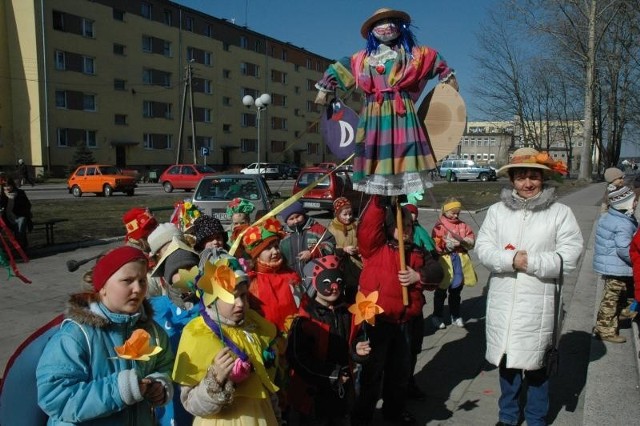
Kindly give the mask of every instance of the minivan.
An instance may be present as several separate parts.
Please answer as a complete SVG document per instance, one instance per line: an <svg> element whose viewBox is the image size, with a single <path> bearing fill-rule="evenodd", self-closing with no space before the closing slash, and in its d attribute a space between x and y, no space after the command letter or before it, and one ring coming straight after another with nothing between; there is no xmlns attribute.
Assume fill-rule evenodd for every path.
<svg viewBox="0 0 640 426"><path fill-rule="evenodd" d="M497 180L496 170L491 167L478 165L472 160L454 159L443 160L439 170L439 176L442 178L449 178L451 181L477 179L484 182ZM451 171L450 177L448 174L449 170Z"/></svg>

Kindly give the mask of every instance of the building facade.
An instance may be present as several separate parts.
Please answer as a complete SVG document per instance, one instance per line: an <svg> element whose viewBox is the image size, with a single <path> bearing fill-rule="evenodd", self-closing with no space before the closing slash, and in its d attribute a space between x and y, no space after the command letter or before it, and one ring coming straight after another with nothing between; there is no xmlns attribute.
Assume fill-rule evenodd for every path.
<svg viewBox="0 0 640 426"><path fill-rule="evenodd" d="M583 144L582 125L581 121L574 121L567 123L554 122L542 125L534 122L523 130L517 121L477 121L475 122L468 122L463 135L455 151L448 156L458 158L474 160L477 164L490 166L498 168L508 163L511 155L516 149L527 146L531 146L548 152L550 156L567 164L571 174L578 173Z"/></svg>
<svg viewBox="0 0 640 426"><path fill-rule="evenodd" d="M78 143L86 144L98 162L142 170L159 169L176 162L204 162L222 170L232 170L256 161L277 162L308 164L334 160L323 144L319 129L320 109L313 102L317 91L314 86L332 60L229 22L168 1L160 0L5 0L0 5L0 79L0 168L10 168L21 158L41 172L62 176L67 172ZM270 94L271 102L266 108L246 107L241 100L247 95L257 98L264 93ZM206 159L200 156L203 146L210 152Z"/></svg>

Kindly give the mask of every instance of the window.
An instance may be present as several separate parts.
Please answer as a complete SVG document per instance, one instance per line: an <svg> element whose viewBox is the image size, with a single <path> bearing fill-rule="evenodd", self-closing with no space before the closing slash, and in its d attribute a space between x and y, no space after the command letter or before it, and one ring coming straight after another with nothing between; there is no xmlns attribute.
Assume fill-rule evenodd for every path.
<svg viewBox="0 0 640 426"><path fill-rule="evenodd" d="M223 78L229 79L230 77L231 79L231 71L226 69L224 69L223 72Z"/></svg>
<svg viewBox="0 0 640 426"><path fill-rule="evenodd" d="M124 21L125 11L122 11L124 10L114 8L112 14L114 20L123 21Z"/></svg>
<svg viewBox="0 0 640 426"><path fill-rule="evenodd" d="M125 54L125 45L114 43L113 46L113 52L114 54L124 56Z"/></svg>
<svg viewBox="0 0 640 426"><path fill-rule="evenodd" d="M149 3L143 1L141 4L141 14L144 18L148 19L152 19L152 5Z"/></svg>
<svg viewBox="0 0 640 426"><path fill-rule="evenodd" d="M203 121L207 123L211 123L212 121L212 110L210 109L204 109L203 114L204 112L204 116Z"/></svg>
<svg viewBox="0 0 640 426"><path fill-rule="evenodd" d="M287 61L288 55L287 50L285 50L283 49L281 53L281 58L283 61Z"/></svg>
<svg viewBox="0 0 640 426"><path fill-rule="evenodd" d="M170 134L159 134L143 133L144 147L146 149L171 149L172 135Z"/></svg>
<svg viewBox="0 0 640 426"><path fill-rule="evenodd" d="M188 31L193 32L194 28L194 19L191 17L186 17L185 24L185 29Z"/></svg>
<svg viewBox="0 0 640 426"><path fill-rule="evenodd" d="M319 123L317 122L307 122L306 125L307 123L306 129L307 127L307 133L312 133L316 134L319 133Z"/></svg>
<svg viewBox="0 0 640 426"><path fill-rule="evenodd" d="M286 118L276 117L272 117L271 120L271 128L275 130L287 130L287 120Z"/></svg>
<svg viewBox="0 0 640 426"><path fill-rule="evenodd" d="M204 52L204 64L208 66L211 66L212 64L212 53L210 52Z"/></svg>
<svg viewBox="0 0 640 426"><path fill-rule="evenodd" d="M256 116L255 114L247 113L243 113L241 117L241 126L244 127L255 127L256 123Z"/></svg>
<svg viewBox="0 0 640 426"><path fill-rule="evenodd" d="M286 146L286 141L282 141L275 140L271 141L271 152L282 152L285 150Z"/></svg>
<svg viewBox="0 0 640 426"><path fill-rule="evenodd" d="M307 154L312 155L318 154L319 152L319 148L317 143L308 143L307 146Z"/></svg>
<svg viewBox="0 0 640 426"><path fill-rule="evenodd" d="M299 86L295 86L294 89L294 93L296 94L300 94L300 88Z"/></svg>
<svg viewBox="0 0 640 426"><path fill-rule="evenodd" d="M156 85L166 87L171 87L171 73L153 69L143 69L143 83L147 85Z"/></svg>
<svg viewBox="0 0 640 426"><path fill-rule="evenodd" d="M85 142L87 147L90 148L97 148L96 135L96 131L92 131L88 130L86 131L85 132Z"/></svg>
<svg viewBox="0 0 640 426"><path fill-rule="evenodd" d="M224 96L222 99L222 102L224 106L231 106L231 98L229 97Z"/></svg>
<svg viewBox="0 0 640 426"><path fill-rule="evenodd" d="M83 56L83 73L92 75L95 74L94 64L95 60L95 59L91 57Z"/></svg>
<svg viewBox="0 0 640 426"><path fill-rule="evenodd" d="M308 79L307 80L307 91L313 91L317 90L315 86L316 82L314 80Z"/></svg>
<svg viewBox="0 0 640 426"><path fill-rule="evenodd" d="M164 9L164 23L167 25L171 26L172 24L172 11L168 9Z"/></svg>
<svg viewBox="0 0 640 426"><path fill-rule="evenodd" d="M143 101L143 118L161 118L172 119L172 104L168 103L149 101Z"/></svg>
<svg viewBox="0 0 640 426"><path fill-rule="evenodd" d="M230 133L231 131L231 125L229 124L223 124L223 132L226 133Z"/></svg>
<svg viewBox="0 0 640 426"><path fill-rule="evenodd" d="M126 81L122 79L114 79L114 90L126 90Z"/></svg>
<svg viewBox="0 0 640 426"><path fill-rule="evenodd" d="M212 94L212 81L210 80L205 79L204 81L203 79L203 92L207 94Z"/></svg>
<svg viewBox="0 0 640 426"><path fill-rule="evenodd" d="M152 37L143 35L142 38L142 51L146 53L151 53L152 51Z"/></svg>
<svg viewBox="0 0 640 426"><path fill-rule="evenodd" d="M287 73L276 70L272 70L271 73L271 81L274 82L279 83L286 84L287 80Z"/></svg>
<svg viewBox="0 0 640 426"><path fill-rule="evenodd" d="M495 161L495 154L489 154L489 160L491 161Z"/></svg>
<svg viewBox="0 0 640 426"><path fill-rule="evenodd" d="M93 38L94 36L94 21L82 18L82 35L86 37Z"/></svg>
<svg viewBox="0 0 640 426"><path fill-rule="evenodd" d="M57 50L56 49L55 56L55 65L56 69L61 70L65 70L65 52Z"/></svg>
<svg viewBox="0 0 640 426"><path fill-rule="evenodd" d="M66 108L67 106L67 102L66 91L56 91L55 94L55 104L57 108Z"/></svg>
<svg viewBox="0 0 640 426"><path fill-rule="evenodd" d="M261 40L257 40L255 41L254 50L256 52L261 52L262 50L262 42Z"/></svg>
<svg viewBox="0 0 640 426"><path fill-rule="evenodd" d="M61 128L57 128L57 145L60 147L67 147L69 146L69 142L68 129Z"/></svg>
<svg viewBox="0 0 640 426"><path fill-rule="evenodd" d="M240 148L242 153L251 152L256 152L257 150L257 141L254 139L241 139L241 144Z"/></svg>
<svg viewBox="0 0 640 426"><path fill-rule="evenodd" d="M95 95L91 94L84 94L83 97L83 110L86 111L96 111L96 108Z"/></svg>
<svg viewBox="0 0 640 426"><path fill-rule="evenodd" d="M240 47L246 49L248 46L248 41L246 37L244 36L240 36Z"/></svg>
<svg viewBox="0 0 640 426"><path fill-rule="evenodd" d="M127 125L127 115L125 114L115 114L114 117L114 124L119 125Z"/></svg>
<svg viewBox="0 0 640 426"><path fill-rule="evenodd" d="M205 30L204 35L208 37L213 38L214 34L213 30L213 26L211 24L207 24L205 28Z"/></svg>
<svg viewBox="0 0 640 426"><path fill-rule="evenodd" d="M310 58L307 58L306 61L306 68L311 69L312 69L312 62Z"/></svg>
<svg viewBox="0 0 640 426"><path fill-rule="evenodd" d="M171 57L171 42L167 41L163 41L163 55L167 57Z"/></svg>
<svg viewBox="0 0 640 426"><path fill-rule="evenodd" d="M287 98L285 95L279 94L274 93L273 95L272 93L272 105L286 107L287 105Z"/></svg>
<svg viewBox="0 0 640 426"><path fill-rule="evenodd" d="M230 51L230 44L227 42L223 42L223 50L226 51Z"/></svg>

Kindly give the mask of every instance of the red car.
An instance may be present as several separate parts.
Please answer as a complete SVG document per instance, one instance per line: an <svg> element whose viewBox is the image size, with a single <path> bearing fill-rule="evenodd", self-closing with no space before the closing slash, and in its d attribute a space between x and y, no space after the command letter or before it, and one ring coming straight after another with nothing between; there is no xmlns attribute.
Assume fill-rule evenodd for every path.
<svg viewBox="0 0 640 426"><path fill-rule="evenodd" d="M352 182L350 178L348 170L341 168L330 170L326 168L316 167L303 168L293 186L292 194L295 194L324 177L315 187L308 192L299 200L307 210L324 210L333 212L333 201L339 197L345 197L349 199L352 205L355 214L357 215L361 208L364 207L370 196L361 192L354 190Z"/></svg>
<svg viewBox="0 0 640 426"><path fill-rule="evenodd" d="M186 191L190 191L194 189L202 177L217 173L211 166L196 164L177 164L168 167L160 176L159 181L166 193L170 193L175 189L182 189Z"/></svg>

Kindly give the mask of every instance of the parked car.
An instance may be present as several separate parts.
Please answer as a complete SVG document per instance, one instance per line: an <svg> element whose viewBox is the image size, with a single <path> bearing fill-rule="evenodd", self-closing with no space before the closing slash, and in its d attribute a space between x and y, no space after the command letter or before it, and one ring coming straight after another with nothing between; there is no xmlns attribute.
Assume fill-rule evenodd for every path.
<svg viewBox="0 0 640 426"><path fill-rule="evenodd" d="M295 194L324 177L318 184L301 198L300 201L307 210L322 210L333 211L333 201L337 198L342 196L348 198L351 202L355 213L359 212L369 198L367 194L354 190L351 179L347 170L340 168L332 170L318 167L311 167L302 169L293 187L292 193Z"/></svg>
<svg viewBox="0 0 640 426"><path fill-rule="evenodd" d="M265 163L252 163L239 171L242 174L259 174L265 177L265 179L278 179L280 175L277 165L273 164Z"/></svg>
<svg viewBox="0 0 640 426"><path fill-rule="evenodd" d="M473 160L452 159L443 161L439 169L439 176L442 178L450 178L451 181L477 179L484 182L497 180L496 170L493 167L477 165ZM447 175L450 169L450 176Z"/></svg>
<svg viewBox="0 0 640 426"><path fill-rule="evenodd" d="M198 185L193 194L192 203L204 213L220 220L222 224L228 228L231 226L231 220L226 215L226 209L229 202L233 199L239 197L249 200L256 207L251 214L252 223L274 208L275 198L280 196L279 192L272 193L264 177L257 174L218 174L204 177Z"/></svg>
<svg viewBox="0 0 640 426"><path fill-rule="evenodd" d="M159 181L163 187L165 192L170 193L175 189L182 189L186 191L192 191L203 177L209 175L216 173L216 171L211 167L207 165L193 164L177 164L168 167L160 176Z"/></svg>
<svg viewBox="0 0 640 426"><path fill-rule="evenodd" d="M279 179L296 179L301 169L300 167L292 164L282 163L278 163L274 165L279 169Z"/></svg>
<svg viewBox="0 0 640 426"><path fill-rule="evenodd" d="M129 196L133 196L136 185L136 178L123 174L118 167L111 165L97 165L83 165L78 167L70 176L67 181L67 188L70 194L76 197L81 197L83 193L94 193L99 196L109 197L115 192L122 192Z"/></svg>

